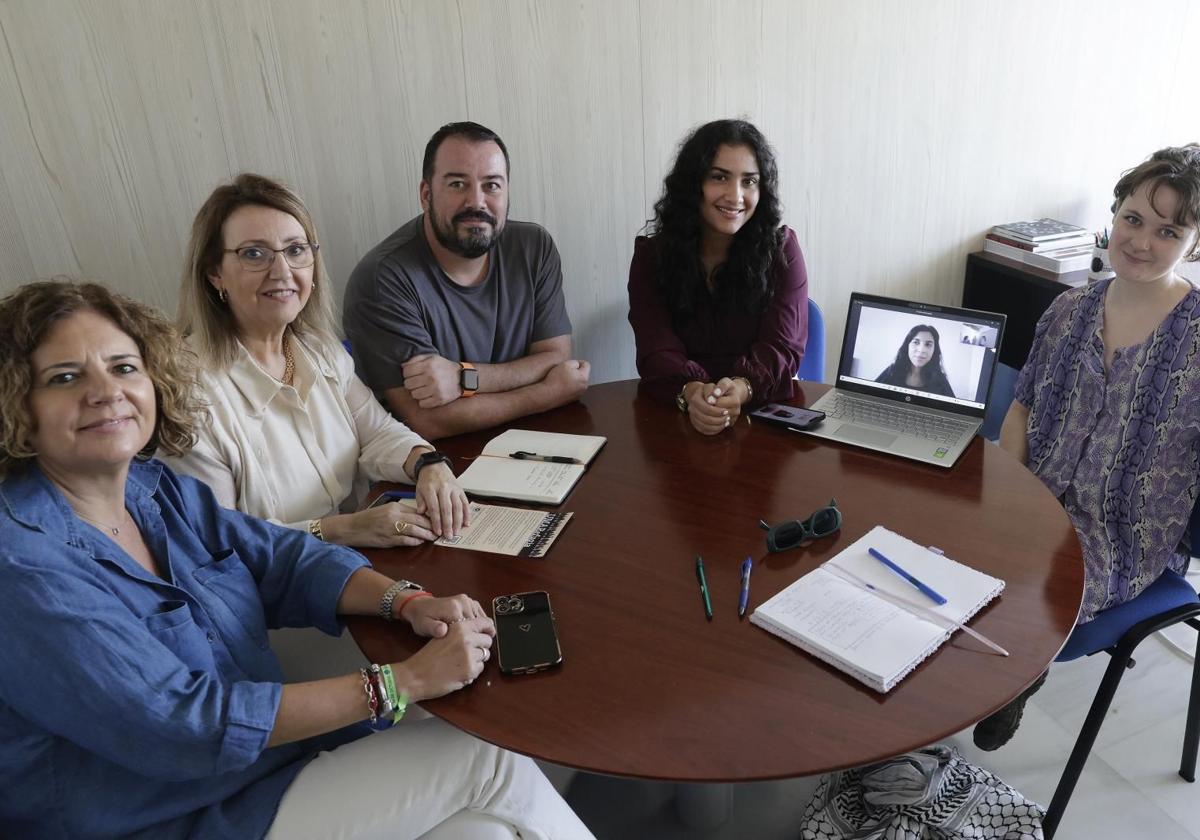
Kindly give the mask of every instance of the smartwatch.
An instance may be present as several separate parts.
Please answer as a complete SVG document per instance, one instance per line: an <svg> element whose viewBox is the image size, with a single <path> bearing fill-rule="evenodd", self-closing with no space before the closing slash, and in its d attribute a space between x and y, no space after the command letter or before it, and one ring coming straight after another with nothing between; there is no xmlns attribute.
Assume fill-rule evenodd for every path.
<svg viewBox="0 0 1200 840"><path fill-rule="evenodd" d="M462 397L472 397L477 393L479 386L479 374L477 368L472 364L468 362L460 362L460 385Z"/></svg>
<svg viewBox="0 0 1200 840"><path fill-rule="evenodd" d="M451 457L441 452L435 450L423 453L418 457L414 464L412 478L416 482L422 469L433 464L442 463L452 466L452 461Z"/></svg>

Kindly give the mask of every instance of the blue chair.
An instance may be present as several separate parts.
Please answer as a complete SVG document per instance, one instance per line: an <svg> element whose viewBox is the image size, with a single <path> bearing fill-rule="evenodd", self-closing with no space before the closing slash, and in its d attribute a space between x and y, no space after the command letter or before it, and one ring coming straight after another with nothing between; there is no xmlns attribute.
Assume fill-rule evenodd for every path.
<svg viewBox="0 0 1200 840"><path fill-rule="evenodd" d="M808 381L822 382L824 378L825 360L825 330L822 312L816 303L810 298L808 302L808 330L804 355L801 361L797 375L797 379Z"/></svg>
<svg viewBox="0 0 1200 840"><path fill-rule="evenodd" d="M983 425L978 433L987 440L998 441L1004 418L1013 399L1016 380L1020 370L998 362L991 387L991 396L988 402Z"/></svg>
<svg viewBox="0 0 1200 840"><path fill-rule="evenodd" d="M1200 601L1195 590L1181 575L1168 571L1153 584L1132 600L1099 613L1093 621L1076 628L1055 661L1067 661L1103 651L1111 658L1044 818L1043 829L1046 838L1053 838L1105 718L1124 672L1136 664L1131 654L1144 639L1172 625L1183 623L1200 632ZM1194 782L1200 731L1200 667L1194 662L1179 774L1185 781ZM1200 503L1193 510L1190 523L1193 551L1200 547ZM1200 662L1200 634L1195 656Z"/></svg>
<svg viewBox="0 0 1200 840"><path fill-rule="evenodd" d="M1075 628L1055 661L1064 662L1103 652L1111 657L1086 719L1062 774L1043 821L1044 837L1053 838L1100 730L1124 672L1135 665L1132 654L1142 640L1167 627L1183 622L1200 633L1200 597L1182 575L1168 571L1153 584L1132 600L1098 613L1093 621ZM1198 746L1200 742L1200 668L1194 663L1179 775L1189 782L1194 782ZM999 365L984 425L984 436L994 440L998 437L1001 423L1012 400L1017 371L1007 365ZM1189 524L1192 553L1200 551L1200 500L1196 501ZM1200 638L1198 634L1196 655L1200 662Z"/></svg>

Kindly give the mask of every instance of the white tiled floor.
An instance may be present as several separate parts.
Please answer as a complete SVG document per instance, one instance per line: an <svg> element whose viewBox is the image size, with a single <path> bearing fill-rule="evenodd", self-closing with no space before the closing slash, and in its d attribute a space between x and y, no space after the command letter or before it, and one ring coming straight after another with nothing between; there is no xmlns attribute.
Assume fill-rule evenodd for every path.
<svg viewBox="0 0 1200 840"><path fill-rule="evenodd" d="M1150 638L1135 653L1136 666L1126 673L1057 835L1062 840L1077 838L1124 840L1128 838L1200 838L1200 788L1178 776L1192 665L1157 637ZM1047 805L1109 659L1102 654L1082 660L1053 666L1045 687L1029 701L1020 730L1008 746L994 753L981 753L972 744L969 730L950 739L971 762L986 766L1033 799ZM1196 635L1187 628L1174 628L1170 636L1194 653Z"/></svg>
<svg viewBox="0 0 1200 840"><path fill-rule="evenodd" d="M1178 774L1192 666L1157 637L1150 638L1135 653L1136 666L1126 673L1059 829L1057 840L1200 840L1200 785L1186 783ZM733 815L725 824L704 830L682 826L671 803L671 785L640 783L582 775L575 780L569 798L600 839L685 838L692 840L732 840L736 838L798 838L803 807L815 786L815 778L733 787ZM1047 806L1106 666L1109 657L1103 654L1053 666L1046 684L1028 703L1020 730L1006 748L987 754L974 747L969 729L948 739L970 762L988 768L1029 797ZM1169 634L1189 652L1195 652L1196 633L1185 627L1172 629ZM1188 577L1200 587L1200 574Z"/></svg>

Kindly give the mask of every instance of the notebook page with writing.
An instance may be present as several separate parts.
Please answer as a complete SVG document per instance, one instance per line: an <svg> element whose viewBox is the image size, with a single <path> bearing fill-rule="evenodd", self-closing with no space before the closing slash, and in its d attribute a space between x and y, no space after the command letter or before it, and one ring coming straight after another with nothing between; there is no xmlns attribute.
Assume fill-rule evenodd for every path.
<svg viewBox="0 0 1200 840"><path fill-rule="evenodd" d="M459 483L468 494L479 496L553 505L561 504L574 485L584 473L585 466L576 464L562 464L494 457L478 457L459 477Z"/></svg>
<svg viewBox="0 0 1200 840"><path fill-rule="evenodd" d="M544 456L554 456L575 458L582 464L588 464L605 444L607 439L602 436L582 435L510 429L489 441L484 448L482 454L488 456L506 458L515 452L522 451Z"/></svg>
<svg viewBox="0 0 1200 840"><path fill-rule="evenodd" d="M916 609L905 609L819 566L757 608L750 621L787 640L881 692L888 691L950 636L951 630L918 614L928 609L956 622L965 622L1004 589L1004 582L918 545L880 525L824 564L842 569ZM868 553L868 548L874 548L948 599L940 607L927 600L912 586Z"/></svg>

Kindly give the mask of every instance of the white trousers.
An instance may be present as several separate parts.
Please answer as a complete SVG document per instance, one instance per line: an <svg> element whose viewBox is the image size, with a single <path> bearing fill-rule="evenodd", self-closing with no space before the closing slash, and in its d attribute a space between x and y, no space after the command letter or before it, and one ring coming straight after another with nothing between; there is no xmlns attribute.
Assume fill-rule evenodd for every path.
<svg viewBox="0 0 1200 840"><path fill-rule="evenodd" d="M596 840L531 760L501 749L462 732L434 717L421 720L406 720L395 727L321 754L303 769L285 793L268 836L269 840L351 840L452 840Z"/></svg>

